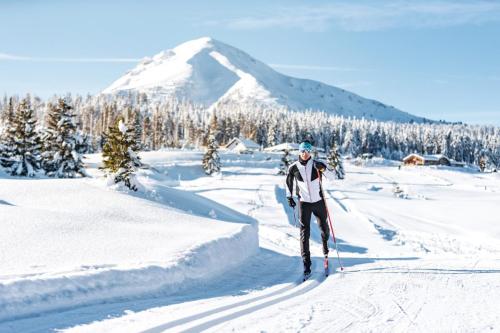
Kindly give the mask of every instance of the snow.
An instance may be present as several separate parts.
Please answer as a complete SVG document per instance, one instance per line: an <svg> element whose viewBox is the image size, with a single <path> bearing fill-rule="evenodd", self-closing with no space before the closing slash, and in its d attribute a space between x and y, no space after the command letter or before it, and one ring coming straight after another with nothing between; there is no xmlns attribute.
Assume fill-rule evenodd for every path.
<svg viewBox="0 0 500 333"><path fill-rule="evenodd" d="M145 171L138 178L146 192L133 196L106 189L103 179L56 180L50 179L0 179L2 230L0 235L2 271L0 278L0 320L108 300L119 297L133 297L157 291L167 293L188 288L198 279L217 275L242 261L254 253L258 247L256 223L252 219L191 193L167 188L160 184L163 177L156 175L157 179L151 179ZM93 169L91 173L98 175L100 171ZM219 260L227 261L226 265L220 265ZM96 160L96 156L90 156L90 160ZM175 204L177 200L182 200L182 204ZM190 208L187 214L182 208ZM211 216L219 216L217 222Z"/></svg>
<svg viewBox="0 0 500 333"><path fill-rule="evenodd" d="M121 120L120 119L118 126L119 131L123 134L125 134L127 132L127 128L123 121Z"/></svg>
<svg viewBox="0 0 500 333"><path fill-rule="evenodd" d="M295 143L282 143L277 145L265 148L264 150L267 151L271 152L272 151L282 151L286 150L293 151L298 151L299 147L299 144Z"/></svg>
<svg viewBox="0 0 500 333"><path fill-rule="evenodd" d="M369 161L345 160L346 180L326 179L324 186L345 271L341 272L331 243L330 264L335 272L327 278L323 277L319 228L312 222L313 276L300 284L301 267L297 221L284 196L284 177L277 175L280 155L255 152L252 156L221 152L222 174L216 177L205 177L200 165L202 152L167 150L140 154L151 169L142 170L138 177L146 192L124 193L109 190L100 179L0 179L0 214L19 223L3 223L0 243L2 268L0 284L0 332L32 332L56 330L67 332L235 332L274 331L327 332L446 331L463 332L500 330L500 279L500 227L497 214L500 197L500 176L496 173L480 173L470 169L439 166L398 168L398 163L375 158ZM38 291L55 290L44 302L58 302L54 311L16 318L24 309L47 310L36 303ZM99 155L90 155L90 174L97 178ZM393 196L394 185L405 190L407 200ZM14 304L15 295L22 301L15 310L6 310L5 305ZM99 290L99 298L90 300L84 297L94 297L93 290ZM196 281L186 277L195 271ZM16 290L7 281L18 282ZM105 244L115 241L116 247ZM33 247L38 241L43 247Z"/></svg>
<svg viewBox="0 0 500 333"><path fill-rule="evenodd" d="M423 119L374 100L367 99L339 88L315 81L290 77L277 72L267 65L234 47L209 37L204 37L183 43L171 50L162 51L151 58L146 58L130 71L103 90L103 94L121 94L131 91L144 92L154 99L162 99L174 96L181 100L185 99L212 109L222 104L234 103L236 105L246 104L278 107L283 106L293 110L321 110L330 114L369 119L405 122L413 121L422 123Z"/></svg>

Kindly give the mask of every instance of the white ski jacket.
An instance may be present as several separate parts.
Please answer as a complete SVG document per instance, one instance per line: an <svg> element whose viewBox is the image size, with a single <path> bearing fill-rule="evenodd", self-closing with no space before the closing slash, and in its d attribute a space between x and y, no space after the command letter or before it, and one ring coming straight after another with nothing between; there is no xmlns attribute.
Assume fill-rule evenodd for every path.
<svg viewBox="0 0 500 333"><path fill-rule="evenodd" d="M287 197L292 197L293 193L293 183L296 182L296 194L301 202L306 202L313 203L322 200L322 193L320 185L320 177L323 175L317 170L327 170L326 166L323 162L315 161L311 157L304 166L299 159L289 166L286 181L287 186L286 187Z"/></svg>

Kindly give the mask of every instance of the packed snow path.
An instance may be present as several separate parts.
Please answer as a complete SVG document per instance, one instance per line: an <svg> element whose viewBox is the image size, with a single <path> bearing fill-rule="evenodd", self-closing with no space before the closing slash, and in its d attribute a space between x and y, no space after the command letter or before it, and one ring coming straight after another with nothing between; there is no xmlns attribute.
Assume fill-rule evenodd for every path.
<svg viewBox="0 0 500 333"><path fill-rule="evenodd" d="M500 178L496 175L484 175L447 169L398 169L392 165L347 166L347 180L326 183L329 208L332 213L346 273L340 273L335 255L331 251L331 262L337 271L325 279L322 274L318 227L312 223L312 253L315 258L312 279L300 284L301 264L299 256L298 229L290 208L286 204L283 191L283 176L277 176L274 161L225 160L222 178L194 178L180 182L179 186L259 220L260 252L241 266L219 278L208 281L176 295L81 308L37 318L30 318L13 323L11 328L28 331L68 327L67 332L133 332L264 331L269 332L396 331L495 331L500 329L500 285L499 224L495 214L500 196ZM392 190L396 183L404 188L406 199L395 197Z"/></svg>

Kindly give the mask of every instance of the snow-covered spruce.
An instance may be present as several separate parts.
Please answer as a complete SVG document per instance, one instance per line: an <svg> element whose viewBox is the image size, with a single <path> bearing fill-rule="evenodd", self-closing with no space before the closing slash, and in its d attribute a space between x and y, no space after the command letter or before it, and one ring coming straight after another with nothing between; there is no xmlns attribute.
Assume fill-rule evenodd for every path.
<svg viewBox="0 0 500 333"><path fill-rule="evenodd" d="M136 109L134 109L128 105L126 113L127 117L126 122L127 128L131 130L133 134L134 142L134 146L132 147L134 151L139 151L143 149L141 143L142 137L141 116L140 112Z"/></svg>
<svg viewBox="0 0 500 333"><path fill-rule="evenodd" d="M39 135L36 130L36 120L28 99L23 99L18 105L15 113L12 119L7 123L7 127L2 137L3 142L1 148L2 149L0 161L2 166L13 176L28 176L33 177L40 168L40 149L41 147Z"/></svg>
<svg viewBox="0 0 500 333"><path fill-rule="evenodd" d="M11 149L12 145L10 142L9 132L8 130L13 124L15 115L13 101L13 97L10 97L7 102L7 98L5 96L3 106L1 110L0 119L1 123L0 124L0 166L8 167L11 156L12 151Z"/></svg>
<svg viewBox="0 0 500 333"><path fill-rule="evenodd" d="M344 179L345 175L345 173L343 165L340 154L336 145L334 142L332 147L331 147L327 157L327 162L329 167L333 170L334 170L335 174L338 179Z"/></svg>
<svg viewBox="0 0 500 333"><path fill-rule="evenodd" d="M42 166L48 176L63 178L73 178L78 175L87 176L84 168L80 151L86 151L85 147L84 140L78 130L74 120L75 116L72 112L72 107L62 98L58 100L57 105L50 105L47 117L47 127L43 136Z"/></svg>
<svg viewBox="0 0 500 333"><path fill-rule="evenodd" d="M103 149L103 165L102 169L107 173L114 183L122 183L131 190L137 191L138 188L135 179L135 172L142 164L139 157L134 149L136 145L133 134L133 130L127 128L122 118L118 118L116 122L115 126L109 127L108 132L105 136L105 143Z"/></svg>
<svg viewBox="0 0 500 333"><path fill-rule="evenodd" d="M208 142L207 150L203 158L202 164L206 174L211 175L215 173L219 173L221 168L220 159L217 151L218 145L216 140L214 136L210 136Z"/></svg>

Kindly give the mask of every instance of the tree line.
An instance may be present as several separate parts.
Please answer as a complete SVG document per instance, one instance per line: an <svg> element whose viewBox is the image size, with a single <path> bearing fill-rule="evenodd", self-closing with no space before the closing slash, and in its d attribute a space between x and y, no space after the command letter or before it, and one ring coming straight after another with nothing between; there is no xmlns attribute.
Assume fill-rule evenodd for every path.
<svg viewBox="0 0 500 333"><path fill-rule="evenodd" d="M307 138L316 146L328 150L335 145L341 154L354 156L369 153L389 159L398 160L411 153L428 154L443 154L459 162L496 168L500 167L500 127L481 125L434 123L400 123L348 118L327 114L323 112L310 110L295 112L282 107L231 103L221 104L208 108L184 100L170 99L152 99L141 92L117 95L75 96L68 95L63 98L71 107L75 116L75 124L87 143L87 152L101 152L106 142L106 132L120 117L129 128L134 128L133 134L139 150L155 150L166 147L183 148L207 147L211 134L219 145L223 145L235 137L244 136L265 147L285 142L299 142ZM40 127L47 128L51 106L58 100L58 95L45 101L35 96L26 96ZM0 126L5 127L5 119L9 117L12 108L21 103L18 96L5 96L1 102Z"/></svg>

